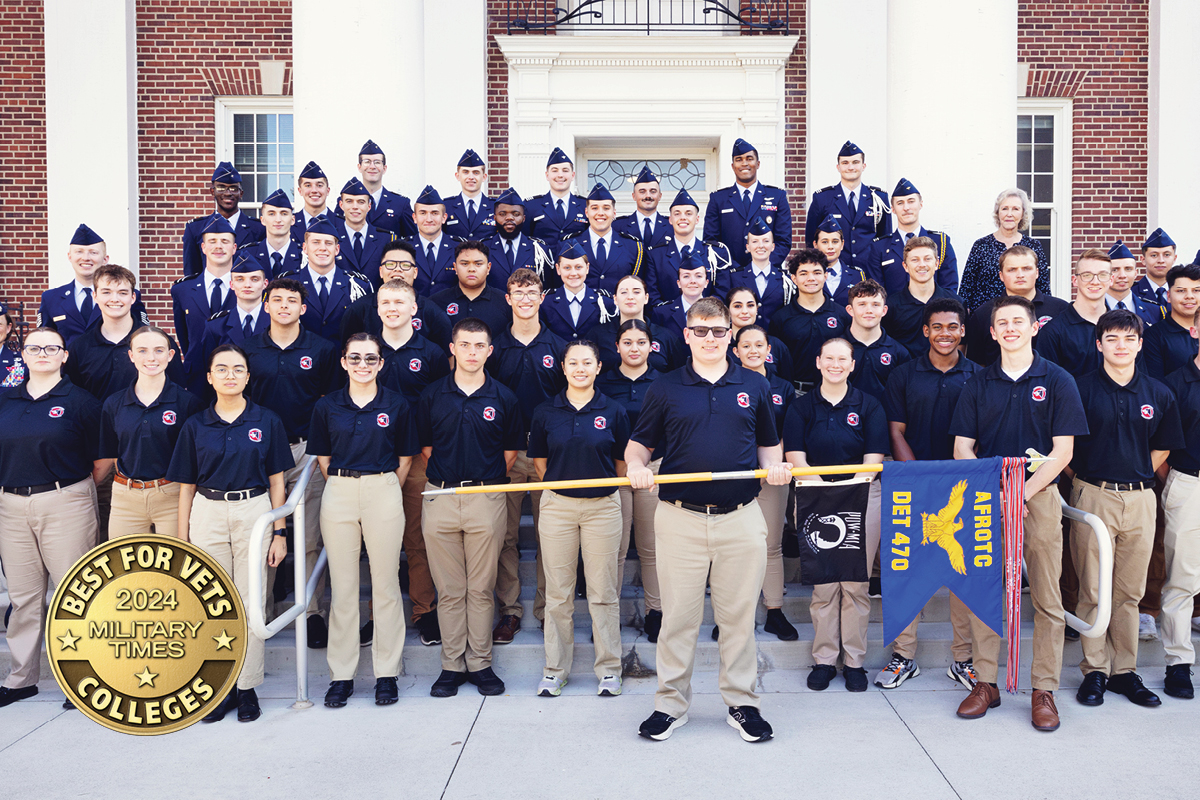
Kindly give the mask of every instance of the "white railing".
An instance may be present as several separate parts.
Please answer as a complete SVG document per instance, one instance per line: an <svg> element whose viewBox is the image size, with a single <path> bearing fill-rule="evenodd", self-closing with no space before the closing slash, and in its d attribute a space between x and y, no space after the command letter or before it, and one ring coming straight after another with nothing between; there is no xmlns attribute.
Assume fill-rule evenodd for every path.
<svg viewBox="0 0 1200 800"><path fill-rule="evenodd" d="M260 516L256 522L249 542L249 562L255 565L264 561L263 542L271 536L270 532L276 521L293 515L293 536L292 546L295 592L295 602L291 608L266 625L263 603L245 603L249 628L262 639L268 640L295 621L295 633L297 685L297 699L292 707L297 709L310 708L313 704L308 697L308 650L305 612L315 591L316 585L327 564L326 551L322 550L310 578L306 574L305 493L313 473L317 468L316 456L306 456L302 471L284 505ZM261 570L251 569L249 573L249 597L256 598L263 596Z"/></svg>
<svg viewBox="0 0 1200 800"><path fill-rule="evenodd" d="M1099 558L1098 572L1099 576L1098 598L1095 617L1090 624L1069 612L1065 612L1066 623L1087 638L1099 638L1104 636L1110 621L1112 594L1113 556L1110 535L1105 523L1095 515L1072 507L1060 496L1062 506L1063 516L1071 520L1081 522L1091 527L1097 539Z"/></svg>

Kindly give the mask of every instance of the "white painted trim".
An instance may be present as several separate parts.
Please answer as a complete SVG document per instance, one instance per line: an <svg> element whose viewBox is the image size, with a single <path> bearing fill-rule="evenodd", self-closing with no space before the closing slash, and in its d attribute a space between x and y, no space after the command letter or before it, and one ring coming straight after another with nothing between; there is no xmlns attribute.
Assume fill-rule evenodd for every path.
<svg viewBox="0 0 1200 800"><path fill-rule="evenodd" d="M1055 123L1054 182L1056 199L1052 204L1034 203L1034 208L1051 208L1052 237L1055 244L1053 253L1048 255L1052 263L1051 278L1052 293L1057 297L1071 298L1071 273L1075 255L1072 239L1073 196L1074 192L1073 167L1073 102L1071 98L1055 97L1019 97L1016 114L1052 115ZM1109 242L1085 243L1084 247L1107 249Z"/></svg>
<svg viewBox="0 0 1200 800"><path fill-rule="evenodd" d="M293 98L289 96L219 96L214 99L214 138L216 161L233 161L233 116L237 113L266 113L270 114L291 113L293 117L293 140L295 139L295 119ZM293 141L293 171L295 176L303 167L303 163L298 162L298 155ZM239 205L245 210L259 208L257 203L244 202ZM300 205L295 186L289 186L295 205Z"/></svg>

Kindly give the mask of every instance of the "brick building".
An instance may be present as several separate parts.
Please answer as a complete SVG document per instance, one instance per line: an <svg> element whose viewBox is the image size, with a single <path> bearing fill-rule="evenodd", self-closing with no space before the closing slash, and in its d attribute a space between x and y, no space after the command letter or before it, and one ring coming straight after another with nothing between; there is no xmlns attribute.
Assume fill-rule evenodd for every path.
<svg viewBox="0 0 1200 800"><path fill-rule="evenodd" d="M645 159L666 176L664 190L686 185L703 205L709 191L732 182L729 149L739 135L757 144L763 161L762 180L788 188L799 233L810 192L836 180L833 161L842 140L853 139L868 153L867 182L889 190L902 175L922 189L925 225L951 233L963 260L973 240L991 231L991 205L1000 189L1021 184L1035 198L1035 236L1046 241L1058 294L1070 291L1063 264L1083 249L1121 238L1136 242L1158 224L1172 232L1187 259L1200 241L1192 232L1190 189L1200 178L1200 152L1186 139L1200 93L1182 59L1200 26L1200 5L1186 0L1098 0L1089 3L1003 0L766 0L738 19L713 0L562 0L572 16L556 25L550 0L365 0L354 5L298 0L9 0L2 5L0 152L5 203L0 219L1 300L25 303L28 318L42 289L70 279L64 248L74 226L83 221L105 234L113 260L136 268L153 318L168 322L167 288L180 274L180 234L186 220L212 209L206 182L216 160L235 160L245 176L247 209L277 185L294 192L294 174L310 158L321 163L336 188L353 174L358 146L371 137L388 151L387 187L413 197L426 182L452 193L454 162L467 146L487 153L491 195L511 183L524 195L542 192L545 156L556 145L575 157L581 193L598 180L620 188Z"/></svg>

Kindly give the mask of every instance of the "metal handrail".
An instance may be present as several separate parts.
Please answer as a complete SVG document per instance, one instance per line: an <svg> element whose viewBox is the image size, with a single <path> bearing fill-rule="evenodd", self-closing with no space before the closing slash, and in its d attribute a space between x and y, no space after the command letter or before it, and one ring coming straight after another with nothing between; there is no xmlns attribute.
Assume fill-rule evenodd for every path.
<svg viewBox="0 0 1200 800"><path fill-rule="evenodd" d="M308 654L306 621L302 618L315 592L317 583L327 564L327 556L323 547L311 576L306 579L305 493L317 465L316 457L309 454L304 461L301 473L284 505L263 514L255 522L249 544L249 564L260 564L264 559L263 542L276 521L294 515L292 551L294 564L295 604L267 625L262 603L245 603L250 630L263 639L268 640L295 621L295 632L297 683L297 699L292 707L297 709L310 708L313 704L308 698ZM252 568L249 572L249 597L263 597L261 570Z"/></svg>
<svg viewBox="0 0 1200 800"><path fill-rule="evenodd" d="M1087 524L1092 528L1097 540L1099 555L1099 582L1096 612L1094 621L1090 624L1069 612L1065 612L1066 623L1079 632L1081 636L1089 638L1100 638L1104 636L1110 621L1112 596L1113 556L1110 535L1105 523L1096 515L1070 506L1060 495L1063 515L1069 519Z"/></svg>

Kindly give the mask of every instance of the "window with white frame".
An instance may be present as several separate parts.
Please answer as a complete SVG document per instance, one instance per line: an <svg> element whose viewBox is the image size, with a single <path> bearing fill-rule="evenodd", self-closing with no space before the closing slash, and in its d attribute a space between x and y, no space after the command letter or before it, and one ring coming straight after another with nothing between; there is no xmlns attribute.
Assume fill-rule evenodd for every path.
<svg viewBox="0 0 1200 800"><path fill-rule="evenodd" d="M1072 187L1071 156L1072 146L1071 101L1065 98L1019 98L1017 119L1017 186L1029 194L1033 207L1030 236L1040 243L1050 262L1052 291L1058 297L1071 297L1070 266L1072 262L1071 241L1071 203Z"/></svg>
<svg viewBox="0 0 1200 800"><path fill-rule="evenodd" d="M668 216L670 203L679 190L686 189L700 207L702 217L710 192L717 188L716 182L718 174L715 143L688 141L656 143L651 140L639 139L637 144L611 140L576 140L578 170L576 178L577 190L585 196L597 184L604 184L615 197L617 214L629 214L636 210L632 195L635 178L646 165L659 179L662 196L658 212Z"/></svg>
<svg viewBox="0 0 1200 800"><path fill-rule="evenodd" d="M292 97L223 97L216 100L216 139L218 160L230 161L242 176L243 196L239 207L250 216L256 217L262 202L277 189L283 189L294 203L295 199L295 178Z"/></svg>

